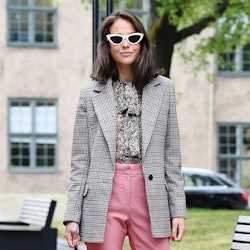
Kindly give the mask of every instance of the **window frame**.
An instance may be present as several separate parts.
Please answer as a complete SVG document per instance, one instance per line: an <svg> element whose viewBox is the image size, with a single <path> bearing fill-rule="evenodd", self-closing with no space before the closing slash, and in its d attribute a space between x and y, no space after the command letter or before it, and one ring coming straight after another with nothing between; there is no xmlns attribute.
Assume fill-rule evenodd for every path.
<svg viewBox="0 0 250 250"><path fill-rule="evenodd" d="M44 47L53 48L57 47L58 18L57 7L47 7L35 6L35 0L29 0L29 6L16 6L10 5L10 4L9 0L7 0L7 42L8 46L30 47ZM35 41L35 35L36 31L35 24L35 14L37 13L49 13L53 15L53 33L52 31L53 37L53 41L51 42L46 41L38 42L40 41ZM27 41L23 41L19 40L15 41L11 41L10 37L11 35L11 14L14 12L27 13L28 17L28 22L27 24L28 26ZM44 32L44 29L41 30Z"/></svg>
<svg viewBox="0 0 250 250"><path fill-rule="evenodd" d="M235 70L231 70L225 69L226 70L220 69L220 65L217 64L217 75L220 76L250 76L250 68L249 71L245 71L243 70L244 60L243 58L244 54L244 46L240 46L233 51L229 51L220 56L224 57L222 56L230 57L230 53L234 53L234 62ZM245 45L246 46L250 47L250 42ZM228 64L226 60L225 62L226 66ZM250 48L249 50L249 55L250 53ZM250 61L249 62L250 64Z"/></svg>
<svg viewBox="0 0 250 250"><path fill-rule="evenodd" d="M246 161L250 164L250 154L244 154L243 147L244 143L243 140L245 135L243 130L246 125L250 127L250 123L245 123L225 122L217 122L217 134L216 132L217 139L217 168L218 172L226 174L229 178L236 182L239 185L244 187L244 181L247 180L249 184L250 178L245 179L244 172L244 165L243 165ZM224 126L225 127L235 127L235 143L231 141L225 143L225 146L229 149L229 148L233 146L235 153L231 153L229 150L225 153L220 153L220 148L221 142L220 140L223 135L220 132L220 128ZM226 162L226 166L221 166L222 161ZM226 137L227 133L224 134L225 138L230 138L231 133L229 133L229 137Z"/></svg>
<svg viewBox="0 0 250 250"><path fill-rule="evenodd" d="M58 100L53 98L9 98L8 101L8 166L9 172L14 173L53 173L58 171L58 150L59 146L58 141ZM53 102L56 109L55 126L56 131L53 134L52 132L46 133L39 133L35 131L35 120L36 116L35 115L37 104L37 103L41 102L46 103ZM31 123L32 127L31 132L11 132L11 108L14 106L10 105L14 102L27 102L31 108L31 112L32 114L31 119ZM38 142L42 140L54 141L54 154L53 158L54 164L53 166L40 166L40 167L36 165L38 158L36 153ZM17 143L21 143L25 141L29 143L29 157L30 163L28 166L22 165L24 166L12 166L11 161L13 159L12 150L12 142L19 139L22 139ZM43 159L48 161L50 159L47 154ZM26 158L22 155L21 159Z"/></svg>

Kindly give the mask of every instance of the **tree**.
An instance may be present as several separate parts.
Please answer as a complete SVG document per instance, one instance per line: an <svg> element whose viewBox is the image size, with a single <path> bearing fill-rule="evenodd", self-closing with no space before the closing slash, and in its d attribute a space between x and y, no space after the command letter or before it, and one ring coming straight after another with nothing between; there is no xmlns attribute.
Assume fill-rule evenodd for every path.
<svg viewBox="0 0 250 250"><path fill-rule="evenodd" d="M207 65L208 61L206 59L207 54L216 53L219 55L227 51L231 51L240 45L244 45L250 41L250 0L211 0L207 1L201 0L150 0L150 36L155 45L157 62L157 66L166 70L166 75L169 75L170 71L171 61L175 45L179 44L192 35L198 34L207 27L218 27L213 36L202 39L197 45L195 50L188 53L183 53L184 59L188 60L195 59L198 63L195 71ZM223 65L222 57L218 56L219 62Z"/></svg>

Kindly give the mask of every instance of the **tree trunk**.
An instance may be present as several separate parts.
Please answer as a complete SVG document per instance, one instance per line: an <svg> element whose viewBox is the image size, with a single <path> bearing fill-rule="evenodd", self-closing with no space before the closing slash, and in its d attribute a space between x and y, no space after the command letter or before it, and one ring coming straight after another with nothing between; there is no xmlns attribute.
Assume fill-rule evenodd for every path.
<svg viewBox="0 0 250 250"><path fill-rule="evenodd" d="M174 51L174 47L176 35L176 27L175 27L170 24L169 25L168 19L166 15L164 15L161 20L158 26L155 30L155 39L154 44L155 42L156 63L157 67L165 70L166 76L170 77L170 71L172 56Z"/></svg>

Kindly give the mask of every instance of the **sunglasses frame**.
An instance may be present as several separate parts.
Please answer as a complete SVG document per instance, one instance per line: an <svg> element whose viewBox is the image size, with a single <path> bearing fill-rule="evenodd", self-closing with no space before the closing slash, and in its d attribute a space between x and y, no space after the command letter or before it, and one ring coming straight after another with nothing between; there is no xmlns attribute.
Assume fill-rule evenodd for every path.
<svg viewBox="0 0 250 250"><path fill-rule="evenodd" d="M124 41L126 38L127 40L129 43L129 44L134 45L140 43L144 36L144 34L139 32L133 32L135 33L126 34L128 35L117 34L113 33L115 34L110 34L106 35L107 41L111 42L114 45L121 45ZM132 36L133 36L136 35L140 36L139 40L138 41L134 43L129 41L129 37ZM111 38L117 36L123 39L121 41L120 43L114 43Z"/></svg>

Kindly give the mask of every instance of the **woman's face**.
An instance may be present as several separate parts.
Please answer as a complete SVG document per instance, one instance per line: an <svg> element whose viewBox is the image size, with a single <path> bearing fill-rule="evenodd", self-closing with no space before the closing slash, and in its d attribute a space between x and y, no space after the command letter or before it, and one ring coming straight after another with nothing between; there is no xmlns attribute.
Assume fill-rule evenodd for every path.
<svg viewBox="0 0 250 250"><path fill-rule="evenodd" d="M132 65L136 60L140 52L141 47L140 43L136 44L130 44L126 38L125 38L121 44L119 45L115 45L110 42L109 43L110 49L110 53L118 68L122 67L127 66L131 67ZM121 19L121 18L116 20L110 28L109 32L111 33L109 34L116 34L127 35L136 32L135 28L132 23L124 19Z"/></svg>

